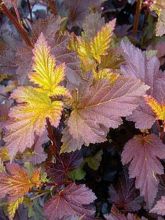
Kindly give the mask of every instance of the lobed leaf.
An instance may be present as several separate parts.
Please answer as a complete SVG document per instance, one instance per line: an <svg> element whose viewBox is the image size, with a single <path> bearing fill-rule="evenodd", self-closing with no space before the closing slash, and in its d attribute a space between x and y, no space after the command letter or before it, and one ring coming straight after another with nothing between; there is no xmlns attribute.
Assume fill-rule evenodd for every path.
<svg viewBox="0 0 165 220"><path fill-rule="evenodd" d="M15 201L19 198L21 202L21 198L27 193L28 193L31 188L37 186L37 188L40 184L40 174L38 170L34 171L34 172L30 178L29 176L25 170L17 164L15 163L9 164L9 162L6 166L6 171L8 172L1 172L0 185L1 190L0 193L0 198L2 198L6 196L7 195L8 196L10 201Z"/></svg>
<svg viewBox="0 0 165 220"><path fill-rule="evenodd" d="M67 219L67 217L79 217L84 216L86 220L87 219L93 216L94 212L93 210L84 206L89 204L93 202L96 198L93 192L88 188L84 185L77 185L73 183L69 185L54 196L51 200L47 202L44 209L45 213L45 214L48 218L48 220L50 220L63 219L61 218Z"/></svg>
<svg viewBox="0 0 165 220"><path fill-rule="evenodd" d="M128 141L125 146L121 156L122 156L122 161L123 165L130 163L129 168L129 177L132 178L136 178L135 185L140 191L141 196L144 196L144 198L148 206L151 207L157 194L159 181L156 175L160 173L160 175L164 173L163 167L159 159L164 159L165 157L165 146L159 138L159 137L153 134L151 134L146 136L138 135Z"/></svg>
<svg viewBox="0 0 165 220"><path fill-rule="evenodd" d="M133 79L128 79L121 77L111 86L108 81L97 81L94 85L88 86L79 90L79 97L73 98L73 108L74 108L68 121L69 131L73 139L79 143L83 143L88 146L91 143L97 143L104 142L109 128L117 128L122 122L121 117L129 116L132 112L138 105L139 98L144 95L148 87L141 82L137 80Z"/></svg>

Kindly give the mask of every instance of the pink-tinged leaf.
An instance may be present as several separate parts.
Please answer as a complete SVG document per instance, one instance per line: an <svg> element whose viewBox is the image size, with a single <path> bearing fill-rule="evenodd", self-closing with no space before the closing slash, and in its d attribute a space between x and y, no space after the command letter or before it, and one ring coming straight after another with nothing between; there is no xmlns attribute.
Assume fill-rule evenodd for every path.
<svg viewBox="0 0 165 220"><path fill-rule="evenodd" d="M136 178L135 183L136 189L137 187L140 191L141 196L144 196L144 198L148 206L151 207L157 194L159 181L156 175L160 173L160 175L164 173L162 163L158 160L161 159L165 159L165 146L159 138L159 137L153 134L151 134L146 136L138 135L133 138L127 142L122 153L122 161L123 165L130 163L129 168L129 177L132 178Z"/></svg>
<svg viewBox="0 0 165 220"><path fill-rule="evenodd" d="M79 62L74 52L68 50L67 47L68 42L69 38L67 35L63 35L59 33L60 25L60 19L55 17L49 17L45 19L40 19L35 22L32 29L32 41L35 43L41 33L41 31L44 35L51 49L51 53L56 59L57 66L63 63L65 63L66 67L65 74L68 81L68 86L77 85L80 81L81 80L80 75L80 67ZM18 67L17 69L17 73L19 76L19 81L22 85L26 82L28 73L32 70L32 59L33 55L32 52L32 48L22 45L23 46L19 48L17 52L17 56L16 62Z"/></svg>
<svg viewBox="0 0 165 220"><path fill-rule="evenodd" d="M73 151L80 150L82 145L83 145L83 141L82 140L74 139L70 133L69 134L69 130L68 126L66 127L65 127L62 133L63 133L62 139L62 143L64 144L62 144L60 152L63 153L67 152L68 153L72 152Z"/></svg>
<svg viewBox="0 0 165 220"><path fill-rule="evenodd" d="M30 162L34 164L39 164L46 160L47 156L42 146L44 143L48 142L49 139L46 132L45 132L39 137L38 137L36 142L35 142L33 155L32 156L30 159Z"/></svg>
<svg viewBox="0 0 165 220"><path fill-rule="evenodd" d="M47 164L46 168L46 172L47 172L49 178L53 179L56 183L62 183L64 180L69 178L69 176L68 176L70 172L71 171L76 168L80 165L82 161L82 157L80 152L78 151L72 153L68 153L60 154L60 155L56 157L56 161L55 163L51 163Z"/></svg>
<svg viewBox="0 0 165 220"><path fill-rule="evenodd" d="M127 119L127 120L132 121L136 122L135 123L135 127L137 128L144 129L151 128L155 121L156 120L155 115L152 111L151 109L146 103L144 99L143 98L140 102L140 105L133 111L132 115L128 116Z"/></svg>
<svg viewBox="0 0 165 220"><path fill-rule="evenodd" d="M160 96L160 93L162 93L164 89L162 89L164 86L164 78L163 74L160 74L159 67L160 67L160 63L157 57L149 53L149 51L145 52L142 51L138 48L133 45L128 41L122 41L121 45L122 53L125 59L125 64L121 66L121 72L126 76L136 78L141 80L146 84L150 86L150 90L148 90L147 94L150 95L159 100ZM138 107L128 119L134 121L135 123L136 128L143 129L151 128L151 127L155 121L155 118L153 113L146 104L144 100L141 100L140 106Z"/></svg>
<svg viewBox="0 0 165 220"><path fill-rule="evenodd" d="M129 79L121 77L112 85L105 81L99 81L95 84L85 88L81 87L78 92L78 102L72 112L70 117L68 121L69 131L73 138L79 142L83 142L87 147L90 143L94 143L105 142L107 133L110 127L113 128L117 128L122 122L121 117L124 117L130 115L134 109L138 106L139 100L145 93L149 87L147 86L139 80L133 79Z"/></svg>
<svg viewBox="0 0 165 220"><path fill-rule="evenodd" d="M127 173L125 169L121 176L117 182L118 183L113 186L112 184L109 188L109 201L116 206L116 208L125 212L132 212L137 211L141 208L141 204L143 200L142 197L139 196L139 193L137 189L135 189L134 183L135 185L134 179L129 179L128 173Z"/></svg>
<svg viewBox="0 0 165 220"><path fill-rule="evenodd" d="M93 202L96 198L96 197L92 191L84 185L77 185L73 183L69 185L54 196L51 200L46 203L44 210L48 220L58 220L63 218L65 219L68 217L74 216L81 217L83 214L86 220L87 219L93 216L94 216L94 210L90 208L85 207L85 205L88 205Z"/></svg>
<svg viewBox="0 0 165 220"><path fill-rule="evenodd" d="M121 67L121 71L124 75L128 77L133 77L142 80L146 84L150 86L151 90L152 90L154 82L154 80L156 75L159 71L160 64L158 58L155 56L147 56L147 53L142 51L138 48L136 47L128 41L122 41L121 43L122 55L124 56L125 60L125 65L124 63Z"/></svg>
<svg viewBox="0 0 165 220"><path fill-rule="evenodd" d="M150 210L150 213L155 213L159 215L163 215L164 217L165 213L165 196L162 196L160 200L158 201L157 202L155 206Z"/></svg>

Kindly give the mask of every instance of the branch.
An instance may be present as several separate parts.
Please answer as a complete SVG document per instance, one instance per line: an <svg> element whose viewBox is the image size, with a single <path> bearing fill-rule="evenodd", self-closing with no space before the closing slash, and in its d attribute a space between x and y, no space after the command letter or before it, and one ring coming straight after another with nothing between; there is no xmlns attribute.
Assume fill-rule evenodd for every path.
<svg viewBox="0 0 165 220"><path fill-rule="evenodd" d="M2 0L0 0L0 8L3 14L7 16L12 23L20 34L22 38L28 46L33 47L33 45L27 33L23 27L19 22L12 14L5 5Z"/></svg>

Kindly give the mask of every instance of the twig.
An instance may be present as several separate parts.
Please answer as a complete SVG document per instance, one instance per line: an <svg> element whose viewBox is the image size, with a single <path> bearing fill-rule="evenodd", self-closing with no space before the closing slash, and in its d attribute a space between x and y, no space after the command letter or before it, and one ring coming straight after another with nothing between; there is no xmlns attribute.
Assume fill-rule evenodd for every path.
<svg viewBox="0 0 165 220"><path fill-rule="evenodd" d="M27 4L30 16L31 23L33 20L31 7L29 0L27 0Z"/></svg>
<svg viewBox="0 0 165 220"><path fill-rule="evenodd" d="M19 22L12 14L5 5L2 0L0 0L0 8L4 15L5 14L13 24L18 31L25 42L28 46L33 47L33 45L27 33L23 27Z"/></svg>
<svg viewBox="0 0 165 220"><path fill-rule="evenodd" d="M137 0L136 9L135 15L134 18L133 31L133 35L137 35L136 34L138 30L139 21L141 9L142 0Z"/></svg>

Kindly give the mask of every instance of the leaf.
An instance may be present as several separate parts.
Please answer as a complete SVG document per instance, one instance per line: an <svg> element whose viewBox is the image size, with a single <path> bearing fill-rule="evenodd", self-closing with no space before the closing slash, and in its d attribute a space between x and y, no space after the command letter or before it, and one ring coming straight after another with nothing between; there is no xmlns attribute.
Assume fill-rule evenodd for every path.
<svg viewBox="0 0 165 220"><path fill-rule="evenodd" d="M122 153L122 161L123 165L130 163L129 168L129 177L132 178L136 178L135 185L140 191L141 196L144 196L144 198L148 206L151 207L157 194L159 181L156 175L160 173L160 175L164 173L163 168L159 159L164 159L165 157L165 146L159 138L159 137L153 134L152 134L144 136L140 135L135 136L134 138L129 140L126 144Z"/></svg>
<svg viewBox="0 0 165 220"><path fill-rule="evenodd" d="M161 104L158 103L157 100L150 96L146 96L145 99L147 103L151 108L154 113L155 113L156 117L158 120L163 120L164 122L165 118L165 105Z"/></svg>
<svg viewBox="0 0 165 220"><path fill-rule="evenodd" d="M99 64L101 61L101 56L106 55L108 49L110 45L110 42L113 31L115 24L115 20L112 21L114 22L110 22L104 26L102 28L97 34L94 38L91 43L91 52L93 56L98 62Z"/></svg>
<svg viewBox="0 0 165 220"><path fill-rule="evenodd" d="M8 135L3 139L6 141L6 145L9 151L10 156L12 160L18 151L23 152L27 148L29 148L33 146L35 138L35 135L41 136L45 129L46 122L46 118L49 118L52 124L56 127L58 126L61 115L63 104L61 101L52 101L46 93L42 93L38 91L32 87L18 87L12 95L12 98L16 99L19 104L11 109L9 115L13 120L10 124L6 126L8 131Z"/></svg>
<svg viewBox="0 0 165 220"><path fill-rule="evenodd" d="M54 196L51 200L46 203L44 210L48 220L55 220L63 218L65 219L65 218L73 216L80 217L83 215L88 219L88 217L93 217L91 216L95 213L94 212L93 210L86 207L86 209L84 205L88 205L93 202L96 198L93 192L88 188L84 185L77 185L73 183L69 185Z"/></svg>
<svg viewBox="0 0 165 220"><path fill-rule="evenodd" d="M82 26L84 31L85 37L90 40L90 39L94 38L96 34L100 31L105 22L104 21L103 17L100 16L102 15L98 12L93 13L95 12L91 13L86 16Z"/></svg>
<svg viewBox="0 0 165 220"><path fill-rule="evenodd" d="M70 172L80 166L80 165L82 161L82 157L80 153L80 152L77 151L72 153L68 153L60 154L60 155L56 157L56 159L55 163L48 163L46 167L46 171L49 177L57 183L61 183L65 180L67 180L70 176Z"/></svg>
<svg viewBox="0 0 165 220"><path fill-rule="evenodd" d="M143 217L142 219L138 217L138 216L131 213L128 213L126 217L124 214L120 213L118 209L117 208L113 206L111 210L112 213L107 216L105 216L106 218L106 220L143 220Z"/></svg>
<svg viewBox="0 0 165 220"><path fill-rule="evenodd" d="M87 162L88 166L92 169L96 171L96 169L97 171L99 167L102 159L103 151L102 150L98 151L94 156L92 156L85 158L85 162Z"/></svg>
<svg viewBox="0 0 165 220"><path fill-rule="evenodd" d="M84 171L82 166L79 167L73 170L69 173L69 177L74 181L79 180L85 179L84 178L86 174L86 172Z"/></svg>
<svg viewBox="0 0 165 220"><path fill-rule="evenodd" d="M139 193L137 189L135 189L134 183L136 182L132 179L129 179L128 173L125 169L124 171L120 176L116 184L110 186L109 189L109 202L114 205L120 210L126 212L133 212L137 211L141 209L141 204L143 200L142 199L139 195Z"/></svg>
<svg viewBox="0 0 165 220"><path fill-rule="evenodd" d="M165 214L165 196L162 196L160 200L158 200L156 204L150 211L150 213L156 213L156 214L164 216Z"/></svg>
<svg viewBox="0 0 165 220"><path fill-rule="evenodd" d="M121 45L122 53L125 59L125 64L121 65L121 71L124 75L124 76L136 78L141 80L151 88L147 92L147 94L150 95L159 100L160 96L160 92L163 90L164 84L163 86L164 78L163 74L160 75L159 66L160 68L160 63L157 57L155 56L149 56L149 52L143 52L139 49L134 46L128 41L122 41ZM133 121L137 124L135 124L136 128L142 129L146 129L151 128L151 127L155 121L155 119L154 115L150 109L148 107L145 102L145 100L141 100L140 105L133 113L128 119Z"/></svg>
<svg viewBox="0 0 165 220"><path fill-rule="evenodd" d="M24 197L20 197L22 198L19 198L15 201L9 202L7 209L8 215L10 220L12 220L14 218L16 211L18 208L21 203L22 205L22 203L24 199Z"/></svg>
<svg viewBox="0 0 165 220"><path fill-rule="evenodd" d="M163 11L162 9L158 18L158 21L156 25L156 36L160 36L160 37L164 35L165 33L165 9L163 9Z"/></svg>
<svg viewBox="0 0 165 220"><path fill-rule="evenodd" d="M1 172L0 175L1 176L0 181L0 187L1 189L0 194L0 198L2 198L6 196L6 195L9 196L9 200L12 201L14 201L22 197L27 193L28 193L31 188L34 187L38 187L39 184L40 186L40 174L38 170L34 171L34 172L32 175L32 177L29 177L26 171L21 167L17 164L15 163L9 164L9 162L6 166L6 171L8 172Z"/></svg>
<svg viewBox="0 0 165 220"><path fill-rule="evenodd" d="M33 59L34 64L33 67L34 72L29 74L29 77L31 81L39 86L43 91L47 92L49 96L54 96L67 95L68 91L64 87L59 85L64 79L64 68L65 68L64 64L57 66L55 66L56 60L51 56L50 51L50 47L48 47L47 43L43 34L41 33L35 45L35 49L33 51L34 56Z"/></svg>
<svg viewBox="0 0 165 220"><path fill-rule="evenodd" d="M109 128L117 128L122 122L121 117L129 116L138 105L138 101L141 96L144 95L148 87L139 81L132 79L127 79L120 77L112 86L106 81L99 81L95 84L84 88L81 87L78 93L78 97L73 97L73 110L70 117L68 121L69 131L72 137L78 142L83 143L88 146L91 143L97 143L104 142ZM75 150L75 148L72 149Z"/></svg>

